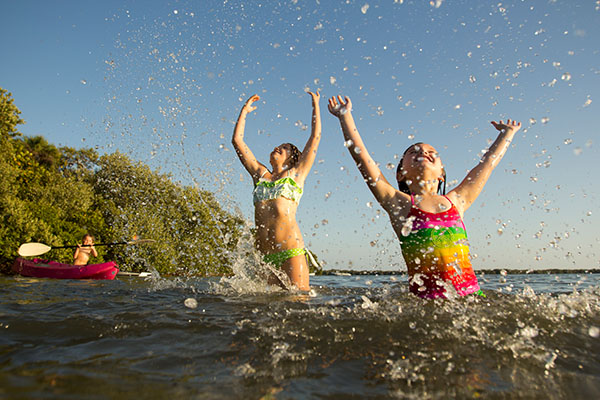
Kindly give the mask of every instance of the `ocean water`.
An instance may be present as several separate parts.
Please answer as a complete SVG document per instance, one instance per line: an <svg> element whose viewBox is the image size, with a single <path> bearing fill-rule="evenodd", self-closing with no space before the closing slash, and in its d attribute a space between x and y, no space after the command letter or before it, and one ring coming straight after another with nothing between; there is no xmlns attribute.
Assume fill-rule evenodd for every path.
<svg viewBox="0 0 600 400"><path fill-rule="evenodd" d="M421 300L409 293L405 276L333 276L311 277L312 291L308 294L245 286L234 279L207 279L119 278L113 281L74 281L0 276L0 398L121 399L140 398L255 399L476 398L590 399L600 397L600 274L524 275L478 275L487 299L474 296L450 300Z"/></svg>

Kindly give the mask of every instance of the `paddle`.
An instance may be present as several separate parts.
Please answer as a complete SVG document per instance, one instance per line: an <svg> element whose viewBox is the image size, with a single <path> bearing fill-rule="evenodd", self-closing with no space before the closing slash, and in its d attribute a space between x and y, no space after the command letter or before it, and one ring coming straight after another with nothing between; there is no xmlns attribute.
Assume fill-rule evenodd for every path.
<svg viewBox="0 0 600 400"><path fill-rule="evenodd" d="M18 254L21 256L36 256L44 254L52 249L75 248L79 246L75 245L58 246L52 247L42 243L31 242L33 243L26 243L21 245L18 250ZM92 246L104 246L127 245L134 245L146 243L154 243L156 240L148 239L134 239L134 240L126 242L105 243L95 244ZM82 247L91 247L92 245L78 245Z"/></svg>

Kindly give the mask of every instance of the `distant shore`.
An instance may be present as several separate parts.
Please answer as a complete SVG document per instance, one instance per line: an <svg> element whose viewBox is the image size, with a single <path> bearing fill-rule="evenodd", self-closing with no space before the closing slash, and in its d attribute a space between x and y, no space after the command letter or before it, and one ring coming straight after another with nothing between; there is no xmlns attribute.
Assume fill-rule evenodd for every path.
<svg viewBox="0 0 600 400"><path fill-rule="evenodd" d="M487 269L485 270L475 270L476 274L481 275L485 274L494 275L534 274L593 274L600 273L600 269L541 269L537 270L531 269ZM350 275L405 275L408 271L392 271L370 270L352 270L330 269L318 271L317 275L341 275L345 276Z"/></svg>

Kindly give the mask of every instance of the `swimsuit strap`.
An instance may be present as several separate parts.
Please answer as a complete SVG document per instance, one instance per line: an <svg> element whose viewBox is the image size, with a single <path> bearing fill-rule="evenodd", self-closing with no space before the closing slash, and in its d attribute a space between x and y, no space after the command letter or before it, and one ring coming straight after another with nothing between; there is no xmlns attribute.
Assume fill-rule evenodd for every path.
<svg viewBox="0 0 600 400"><path fill-rule="evenodd" d="M414 196L411 192L411 205L414 206L415 206L415 201Z"/></svg>
<svg viewBox="0 0 600 400"><path fill-rule="evenodd" d="M452 208L453 206L454 208L454 205L452 201L445 195L442 196L445 198L450 202Z"/></svg>

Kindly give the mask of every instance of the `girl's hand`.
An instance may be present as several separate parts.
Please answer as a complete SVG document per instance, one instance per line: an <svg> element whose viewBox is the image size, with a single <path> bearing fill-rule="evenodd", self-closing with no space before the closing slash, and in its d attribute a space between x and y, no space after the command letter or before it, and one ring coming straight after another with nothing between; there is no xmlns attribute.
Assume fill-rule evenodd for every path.
<svg viewBox="0 0 600 400"><path fill-rule="evenodd" d="M252 106L252 104L257 101L261 99L258 95L254 94L248 99L242 108L242 113L247 114L255 110L258 107Z"/></svg>
<svg viewBox="0 0 600 400"><path fill-rule="evenodd" d="M310 92L312 91L307 91L307 92L311 97L313 106L317 105L319 102L320 98L320 94L318 88L316 92L317 93Z"/></svg>
<svg viewBox="0 0 600 400"><path fill-rule="evenodd" d="M499 131L511 131L516 132L521 128L521 124L519 121L517 124L516 120L512 120L508 119L505 125L501 119L499 122L491 121L491 124Z"/></svg>
<svg viewBox="0 0 600 400"><path fill-rule="evenodd" d="M331 114L339 118L348 112L352 111L352 107L351 100L346 96L343 101L342 96L337 96L337 98L334 96L329 99L328 104L328 109Z"/></svg>

